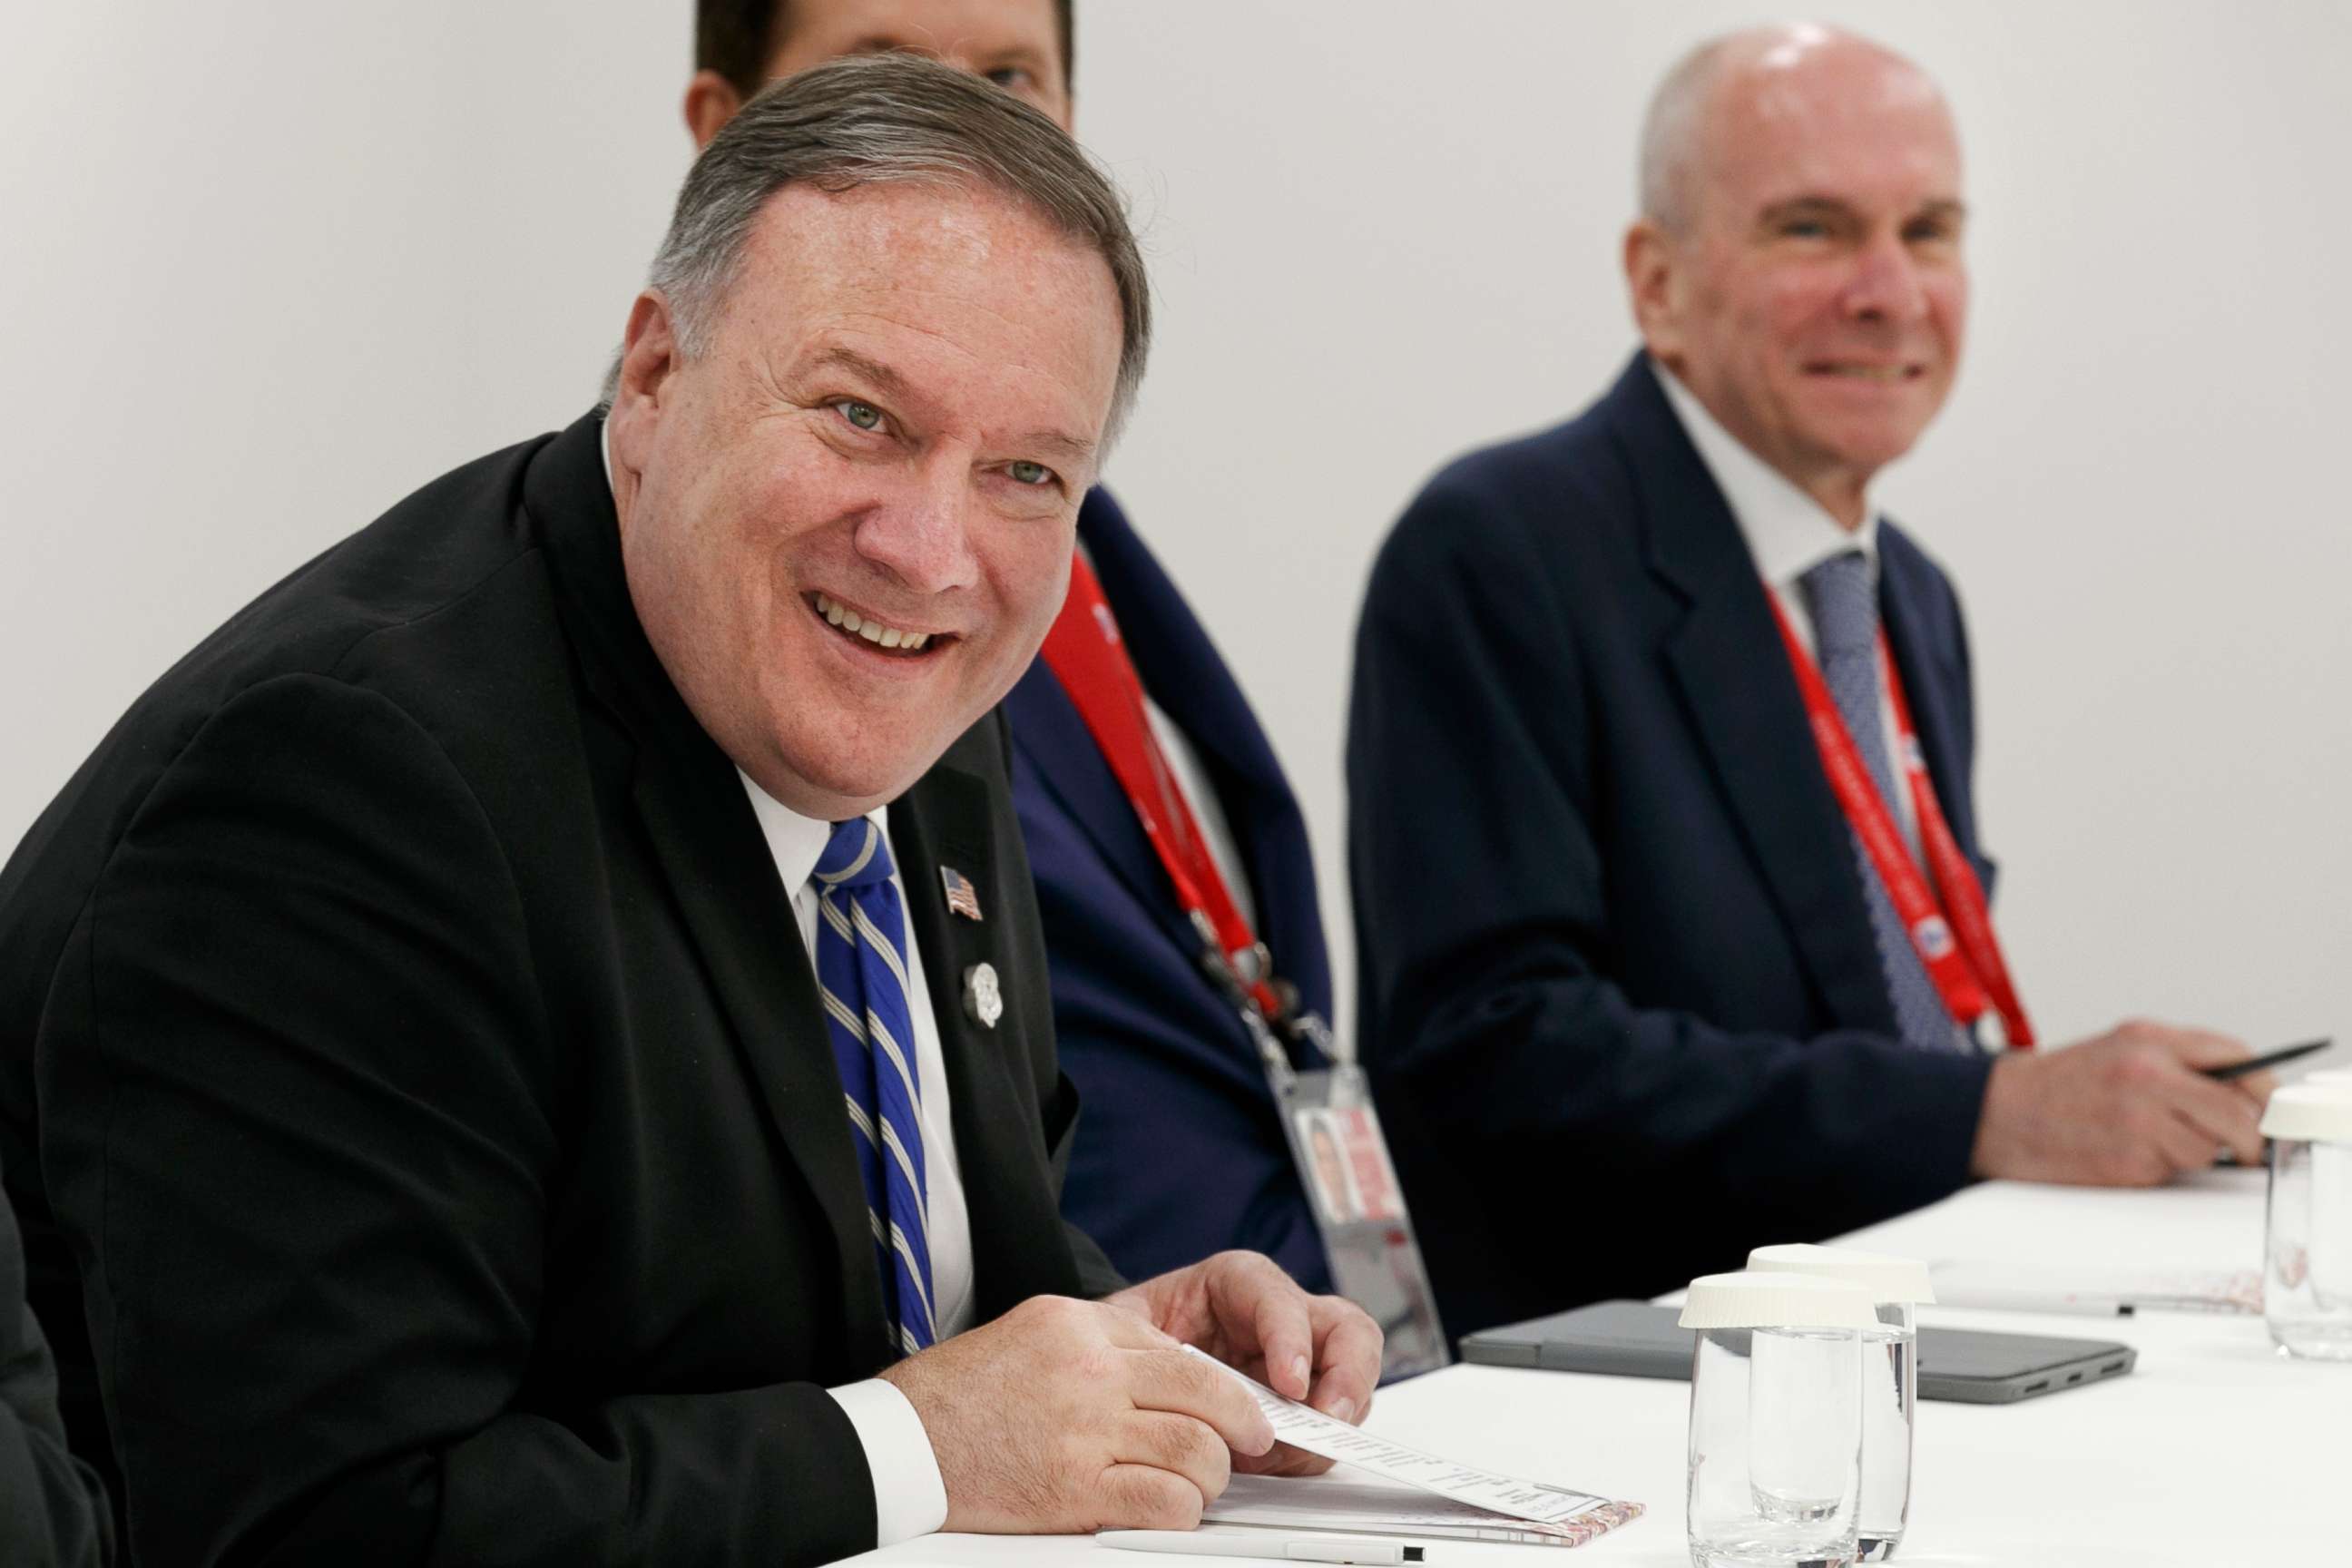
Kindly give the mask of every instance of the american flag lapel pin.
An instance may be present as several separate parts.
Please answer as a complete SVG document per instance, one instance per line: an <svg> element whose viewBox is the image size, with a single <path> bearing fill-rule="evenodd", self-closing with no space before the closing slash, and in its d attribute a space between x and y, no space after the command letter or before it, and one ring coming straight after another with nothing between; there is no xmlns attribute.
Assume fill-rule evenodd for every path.
<svg viewBox="0 0 2352 1568"><path fill-rule="evenodd" d="M941 865L940 873L947 906L950 912L978 922L984 921L975 886L970 879L955 868Z"/></svg>

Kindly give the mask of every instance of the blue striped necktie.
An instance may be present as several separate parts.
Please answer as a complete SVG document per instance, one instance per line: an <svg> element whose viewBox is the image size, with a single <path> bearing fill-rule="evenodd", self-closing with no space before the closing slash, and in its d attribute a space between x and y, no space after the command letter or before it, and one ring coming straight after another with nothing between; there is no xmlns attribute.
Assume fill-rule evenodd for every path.
<svg viewBox="0 0 2352 1568"><path fill-rule="evenodd" d="M815 956L820 990L859 1159L885 1300L898 1343L909 1355L936 1342L919 1087L908 988L903 914L886 837L870 819L857 818L836 825L813 874L820 890Z"/></svg>
<svg viewBox="0 0 2352 1568"><path fill-rule="evenodd" d="M1821 671L1845 726L1866 763L1881 798L1899 819L1897 784L1886 742L1879 652L1879 620L1874 572L1866 556L1855 550L1841 553L1804 573L1801 582L1811 611ZM1925 1049L1954 1050L1963 1042L1858 833L1848 830L1863 882L1873 931L1901 1038L1907 1045Z"/></svg>

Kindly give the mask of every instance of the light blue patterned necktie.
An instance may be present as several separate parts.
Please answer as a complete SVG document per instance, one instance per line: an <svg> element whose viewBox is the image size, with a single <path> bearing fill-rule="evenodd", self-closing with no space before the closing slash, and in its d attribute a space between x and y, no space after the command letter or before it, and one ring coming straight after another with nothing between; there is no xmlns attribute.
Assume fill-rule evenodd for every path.
<svg viewBox="0 0 2352 1568"><path fill-rule="evenodd" d="M924 1350L937 1341L927 1209L928 1192L919 1113L920 1088L908 990L904 919L887 839L871 819L857 818L835 825L814 873L820 890L815 951L817 978L860 1163L877 1262L895 1338L907 1355Z"/></svg>
<svg viewBox="0 0 2352 1568"><path fill-rule="evenodd" d="M1901 818L1883 720L1875 584L1870 562L1859 552L1846 552L1811 569L1801 579L1811 611L1820 668L1843 722L1866 763L1880 795L1898 822ZM1902 1040L1914 1047L1950 1051L1960 1046L1958 1031L1858 834L1848 830L1864 889L1874 936Z"/></svg>

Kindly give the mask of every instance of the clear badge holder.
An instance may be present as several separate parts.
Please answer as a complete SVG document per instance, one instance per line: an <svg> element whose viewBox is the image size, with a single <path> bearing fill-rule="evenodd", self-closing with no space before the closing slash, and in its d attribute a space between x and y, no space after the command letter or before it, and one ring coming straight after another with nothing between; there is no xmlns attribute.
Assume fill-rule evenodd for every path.
<svg viewBox="0 0 2352 1568"><path fill-rule="evenodd" d="M1338 1292L1367 1310L1384 1331L1382 1383L1447 1366L1452 1361L1402 1192L1398 1183L1365 1076L1355 1064L1337 1060L1328 1024L1311 1011L1293 1016L1284 1026L1318 1047L1331 1068L1304 1072L1295 1069L1289 1052L1254 1004L1244 1001L1240 1011L1261 1052L1294 1159L1317 1221Z"/></svg>

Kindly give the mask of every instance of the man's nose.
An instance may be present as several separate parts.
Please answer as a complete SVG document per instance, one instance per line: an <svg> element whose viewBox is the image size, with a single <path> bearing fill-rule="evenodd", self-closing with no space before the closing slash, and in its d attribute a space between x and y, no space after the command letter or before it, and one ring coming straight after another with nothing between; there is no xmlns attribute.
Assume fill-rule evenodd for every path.
<svg viewBox="0 0 2352 1568"><path fill-rule="evenodd" d="M977 584L980 565L971 541L973 496L967 464L943 457L910 469L905 479L858 521L853 542L858 554L914 593L935 595Z"/></svg>
<svg viewBox="0 0 2352 1568"><path fill-rule="evenodd" d="M1926 312L1927 297L1916 260L1899 236L1890 235L1876 238L1861 252L1843 301L1847 314L1854 318L1903 321L1914 321Z"/></svg>

